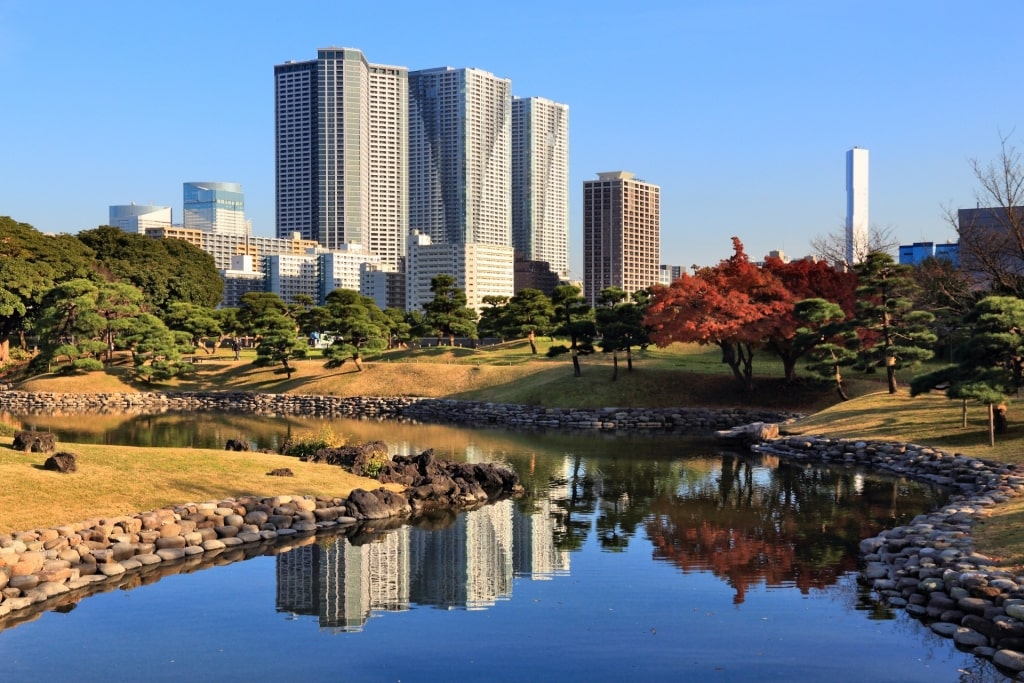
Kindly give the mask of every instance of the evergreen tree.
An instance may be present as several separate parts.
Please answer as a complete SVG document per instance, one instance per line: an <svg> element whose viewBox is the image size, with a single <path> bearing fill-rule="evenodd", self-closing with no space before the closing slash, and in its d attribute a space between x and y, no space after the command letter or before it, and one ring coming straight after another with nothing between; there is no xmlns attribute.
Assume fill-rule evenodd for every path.
<svg viewBox="0 0 1024 683"><path fill-rule="evenodd" d="M858 279L855 324L858 330L860 345L852 365L859 370L872 373L879 367L885 367L889 394L897 393L896 371L934 356L931 346L937 339L931 328L934 318L930 312L915 309L914 298L918 288L913 279L911 266L897 265L887 253L871 252L855 269Z"/></svg>
<svg viewBox="0 0 1024 683"><path fill-rule="evenodd" d="M456 287L455 277L445 274L439 274L431 280L431 290L434 294L434 299L425 305L425 322L438 336L439 341L442 336L448 336L450 346L454 346L454 336L477 338L476 313L466 306L467 300L464 289Z"/></svg>

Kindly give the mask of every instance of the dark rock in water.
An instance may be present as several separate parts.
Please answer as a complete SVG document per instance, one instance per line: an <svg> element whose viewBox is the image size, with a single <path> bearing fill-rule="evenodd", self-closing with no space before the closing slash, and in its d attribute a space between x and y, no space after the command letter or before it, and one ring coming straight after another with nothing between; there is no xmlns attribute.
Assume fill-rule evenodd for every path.
<svg viewBox="0 0 1024 683"><path fill-rule="evenodd" d="M267 476L289 477L293 477L294 475L293 471L289 468L277 468L267 473Z"/></svg>
<svg viewBox="0 0 1024 683"><path fill-rule="evenodd" d="M44 469L66 473L71 473L77 471L76 455L69 452L60 452L48 457L43 466Z"/></svg>
<svg viewBox="0 0 1024 683"><path fill-rule="evenodd" d="M15 432L12 444L12 448L26 452L35 452L47 453L55 451L55 437L54 433L26 430Z"/></svg>
<svg viewBox="0 0 1024 683"><path fill-rule="evenodd" d="M225 450L244 452L251 451L251 446L247 441L238 439L228 439L225 446Z"/></svg>
<svg viewBox="0 0 1024 683"><path fill-rule="evenodd" d="M361 489L356 489L351 492L346 505L354 517L361 519L380 519L409 514L411 509L407 499L401 494L382 488L372 491L368 491Z"/></svg>

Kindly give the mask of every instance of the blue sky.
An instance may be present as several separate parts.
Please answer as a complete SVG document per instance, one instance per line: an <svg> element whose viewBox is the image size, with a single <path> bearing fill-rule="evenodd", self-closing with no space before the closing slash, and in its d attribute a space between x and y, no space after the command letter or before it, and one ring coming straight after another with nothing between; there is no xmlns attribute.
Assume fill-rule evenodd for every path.
<svg viewBox="0 0 1024 683"><path fill-rule="evenodd" d="M870 224L890 229L901 242L955 240L943 208L975 205L976 184L969 161L997 159L1001 135L1017 145L1024 134L1019 42L1013 38L1024 17L1024 3L1014 0L967 2L892 0L714 0L450 2L260 1L80 2L0 0L0 212L47 232L74 232L106 223L109 205L134 202L170 205L180 221L183 181L241 182L255 234L274 234L273 65L315 58L317 48L334 45L361 48L369 60L417 69L444 66L480 68L511 80L514 95L546 97L570 105L571 269L582 278L581 184L601 171L628 170L662 188L662 263L708 265L730 255L730 236L739 236L753 258L775 248L802 257L811 238L841 230L845 216L845 151L855 145L870 149Z"/></svg>

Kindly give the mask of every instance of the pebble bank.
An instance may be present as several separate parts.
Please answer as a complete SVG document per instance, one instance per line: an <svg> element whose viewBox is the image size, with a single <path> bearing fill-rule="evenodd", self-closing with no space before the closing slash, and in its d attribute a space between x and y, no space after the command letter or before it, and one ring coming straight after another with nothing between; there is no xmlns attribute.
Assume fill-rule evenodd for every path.
<svg viewBox="0 0 1024 683"><path fill-rule="evenodd" d="M752 445L753 451L778 456L792 461L869 468L943 486L953 492L947 504L906 524L860 542L864 566L859 580L870 586L879 598L892 607L903 609L929 626L937 634L953 639L958 647L992 660L1000 669L1024 681L1024 584L1024 575L997 567L994 559L975 552L970 533L974 525L989 516L996 505L1024 493L1024 470L1017 467L912 444L859 441L813 437L780 437Z"/></svg>

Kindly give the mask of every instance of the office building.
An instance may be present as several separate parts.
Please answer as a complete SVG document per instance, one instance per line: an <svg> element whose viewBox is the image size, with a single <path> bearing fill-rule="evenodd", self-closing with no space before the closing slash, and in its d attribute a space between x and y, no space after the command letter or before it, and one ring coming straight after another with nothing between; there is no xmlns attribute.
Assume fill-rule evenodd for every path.
<svg viewBox="0 0 1024 683"><path fill-rule="evenodd" d="M360 291L361 285L361 268L365 265L380 266L380 260L377 256L370 254L361 244L348 244L339 249L331 251L322 251L319 255L319 269L320 287L316 299L319 304L324 304L327 294L337 289L346 289L354 291Z"/></svg>
<svg viewBox="0 0 1024 683"><path fill-rule="evenodd" d="M846 181L847 203L846 226L846 253L847 265L851 266L861 262L867 255L869 248L869 154L867 149L856 147L846 152Z"/></svg>
<svg viewBox="0 0 1024 683"><path fill-rule="evenodd" d="M245 220L244 207L244 196L240 185L236 183L186 182L183 186L183 228L230 235L247 235L251 233L250 224Z"/></svg>
<svg viewBox="0 0 1024 683"><path fill-rule="evenodd" d="M660 264L659 267L658 283L668 286L682 275L683 271L682 266L667 264Z"/></svg>
<svg viewBox="0 0 1024 683"><path fill-rule="evenodd" d="M360 294L373 299L376 305L383 310L387 308L394 308L405 311L406 306L406 287L405 272L389 270L387 266L370 263L363 263L360 268L360 275L359 290Z"/></svg>
<svg viewBox="0 0 1024 683"><path fill-rule="evenodd" d="M254 267L256 263L252 256L247 254L231 256L231 268L219 270L224 282L224 289L219 307L235 308L239 306L242 298L246 293L263 291L264 283L264 275Z"/></svg>
<svg viewBox="0 0 1024 683"><path fill-rule="evenodd" d="M422 310L425 304L433 300L434 295L430 288L433 278L443 273L454 277L456 286L464 290L467 300L467 306L479 312L483 306L483 297L490 295L511 297L513 293L514 275L514 254L511 246L459 242L435 245L428 235L414 231L407 244L406 283L406 310Z"/></svg>
<svg viewBox="0 0 1024 683"><path fill-rule="evenodd" d="M568 142L568 106L542 98L514 98L512 102L512 242L515 249L525 260L546 262L560 278L568 278L569 206Z"/></svg>
<svg viewBox="0 0 1024 683"><path fill-rule="evenodd" d="M137 205L132 203L128 205L115 205L109 206L109 218L108 225L118 228L126 232L145 234L149 229L168 228L172 226L172 209L168 207L148 205Z"/></svg>
<svg viewBox="0 0 1024 683"><path fill-rule="evenodd" d="M555 288L562 284L563 280L557 273L552 270L547 262L523 259L521 252L516 251L514 261L514 292L517 294L524 289L535 289L543 292L550 297L553 293Z"/></svg>
<svg viewBox="0 0 1024 683"><path fill-rule="evenodd" d="M319 265L319 256L314 248L303 254L275 254L264 257L262 268L265 280L265 291L277 294L285 303L295 303L299 295L308 296L315 302L319 301L320 288Z"/></svg>
<svg viewBox="0 0 1024 683"><path fill-rule="evenodd" d="M318 246L315 242L300 239L297 234L293 234L290 239L283 239L249 235L225 234L185 228L178 226L147 229L146 235L155 238L173 238L188 241L211 255L218 270L232 269L232 257L238 255L249 255L253 257L254 269L262 274L263 257L278 254L300 255Z"/></svg>
<svg viewBox="0 0 1024 683"><path fill-rule="evenodd" d="M404 67L371 64L360 50L348 48L320 48L316 60L275 65L276 228L279 237L299 232L303 239L315 241L327 249L338 249L345 244L362 244L385 263L397 269L408 230L408 70Z"/></svg>
<svg viewBox="0 0 1024 683"><path fill-rule="evenodd" d="M511 82L480 70L444 67L409 72L409 225L430 237L434 244L485 244L511 247Z"/></svg>
<svg viewBox="0 0 1024 683"><path fill-rule="evenodd" d="M583 214L584 260L584 296L590 305L596 305L601 289L612 286L619 287L629 294L658 283L660 259L660 187L635 178L633 173L622 171L598 173L598 180L584 181Z"/></svg>

